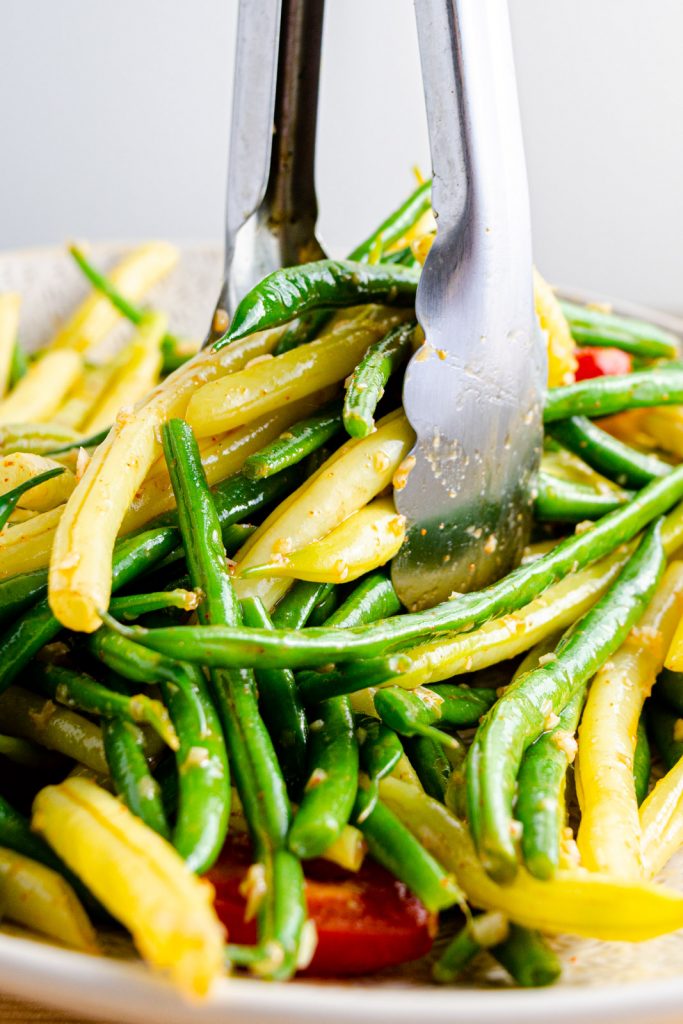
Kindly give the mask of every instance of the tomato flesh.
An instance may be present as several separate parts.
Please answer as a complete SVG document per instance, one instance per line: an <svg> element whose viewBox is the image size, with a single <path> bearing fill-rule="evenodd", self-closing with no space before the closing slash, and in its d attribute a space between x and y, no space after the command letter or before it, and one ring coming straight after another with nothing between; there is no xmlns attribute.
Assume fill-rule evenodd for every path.
<svg viewBox="0 0 683 1024"><path fill-rule="evenodd" d="M578 364L575 376L576 381L591 379L604 375L624 374L630 372L632 367L631 355L617 348L584 347L577 350L576 355Z"/></svg>
<svg viewBox="0 0 683 1024"><path fill-rule="evenodd" d="M430 950L437 927L437 918L398 881L378 864L367 859L360 871L354 874L322 860L306 862L306 896L309 916L315 923L319 938L313 960L304 973L309 976L354 976L371 973L422 957ZM246 902L239 890L251 860L247 844L231 838L216 864L206 876L215 888L216 913L227 928L230 943L253 944L256 940L256 922L244 920Z"/></svg>

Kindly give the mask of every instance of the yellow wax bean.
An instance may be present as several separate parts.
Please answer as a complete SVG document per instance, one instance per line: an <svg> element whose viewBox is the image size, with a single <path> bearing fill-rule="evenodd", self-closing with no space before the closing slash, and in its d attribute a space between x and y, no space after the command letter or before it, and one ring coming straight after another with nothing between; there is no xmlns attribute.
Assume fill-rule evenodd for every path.
<svg viewBox="0 0 683 1024"><path fill-rule="evenodd" d="M0 401L0 424L11 424L30 421L41 422L48 421L57 411L67 393L74 385L82 373L83 365L82 358L75 352L66 350L47 352L32 364L25 375L7 397Z"/></svg>
<svg viewBox="0 0 683 1024"><path fill-rule="evenodd" d="M52 421L44 423L16 423L0 425L0 454L9 454L20 451L42 454L48 453L55 448L78 441L80 436L78 432L64 425Z"/></svg>
<svg viewBox="0 0 683 1024"><path fill-rule="evenodd" d="M490 621L474 631L424 644L402 653L411 659L412 665L392 682L409 689L450 678L451 676L481 669L515 656L532 647L545 638L566 628L592 607L616 577L628 556L622 550L551 586L540 596L518 611Z"/></svg>
<svg viewBox="0 0 683 1024"><path fill-rule="evenodd" d="M644 616L619 649L598 672L592 681L578 734L577 784L581 814L577 842L583 867L618 877L637 879L643 877L639 812L633 777L633 764L637 738L637 730L642 708L663 665L664 655L683 608L683 562L674 562L668 568Z"/></svg>
<svg viewBox="0 0 683 1024"><path fill-rule="evenodd" d="M392 327L406 318L407 314L374 307L350 322L342 323L326 337L267 360L259 361L226 379L209 384L195 393L188 405L186 418L199 437L232 428L344 379L355 367L371 344L380 338Z"/></svg>
<svg viewBox="0 0 683 1024"><path fill-rule="evenodd" d="M512 882L501 886L489 877L478 858L466 824L456 817L443 805L411 786L389 776L380 783L380 796L443 867L452 872L473 906L488 910L500 910L516 923L552 934L566 933L610 941L641 941L683 928L683 895L652 883L620 881L595 872L559 870L551 880L538 880L521 867Z"/></svg>
<svg viewBox="0 0 683 1024"><path fill-rule="evenodd" d="M154 968L166 972L179 988L189 996L200 997L205 995L222 972L224 931L214 912L212 886L193 875L173 847L131 813L120 801L92 782L84 779L69 779L59 785L48 787L39 792L34 801L33 827L42 834L63 860L88 887L112 915L128 928L141 954Z"/></svg>
<svg viewBox="0 0 683 1024"><path fill-rule="evenodd" d="M79 429L95 404L99 400L115 374L118 359L109 363L86 366L82 375L74 387L66 397L64 402L54 415L53 422L79 430L79 434L84 432Z"/></svg>
<svg viewBox="0 0 683 1024"><path fill-rule="evenodd" d="M278 437L280 433L302 418L312 413L324 400L324 396L309 396L293 404L220 436L215 440L206 438L200 448L202 462L210 487L222 481L240 470L246 458ZM121 532L125 534L143 526L158 515L175 508L175 498L164 460L154 466L135 496L123 522Z"/></svg>
<svg viewBox="0 0 683 1024"><path fill-rule="evenodd" d="M4 494L8 491L30 479L51 469L62 468L64 472L25 492L19 499L19 507L38 512L47 511L66 501L75 487L75 478L73 473L61 466L59 462L43 456L25 453L15 453L0 458L0 494Z"/></svg>
<svg viewBox="0 0 683 1024"><path fill-rule="evenodd" d="M651 410L645 410L640 421L641 429L651 436L660 448L678 457L683 459L683 408L676 406L659 408Z"/></svg>
<svg viewBox="0 0 683 1024"><path fill-rule="evenodd" d="M168 318L164 313L152 312L145 315L131 343L126 348L122 367L117 369L105 392L83 423L82 429L86 435L97 433L112 424L121 408L130 407L151 391L158 381L162 364L161 343L168 327Z"/></svg>
<svg viewBox="0 0 683 1024"><path fill-rule="evenodd" d="M317 472L288 498L278 506L236 555L238 570L269 562L279 554L295 551L323 538L388 487L394 474L414 443L414 434L404 414L399 411L386 417L377 424L377 430L363 439L349 441L321 466ZM240 599L250 596L259 597L270 610L292 585L290 580L267 577L259 580L237 579L234 587Z"/></svg>
<svg viewBox="0 0 683 1024"><path fill-rule="evenodd" d="M98 953L96 936L88 918L76 894L66 880L52 869L8 849L0 848L0 903L7 918L25 927L48 936L64 944L88 953Z"/></svg>
<svg viewBox="0 0 683 1024"><path fill-rule="evenodd" d="M353 514L321 540L264 565L243 570L243 577L274 576L318 582L340 583L352 581L364 574L383 565L397 553L405 537L405 517L396 513L392 497L376 500Z"/></svg>
<svg viewBox="0 0 683 1024"><path fill-rule="evenodd" d="M5 731L77 760L95 772L106 775L109 771L100 727L84 716L18 686L10 686L0 697L0 720Z"/></svg>
<svg viewBox="0 0 683 1024"><path fill-rule="evenodd" d="M111 591L111 563L113 547L125 515L148 471L160 452L160 428L170 417L183 415L191 394L200 384L241 367L250 359L269 351L278 336L272 332L253 336L241 344L227 347L217 353L205 351L170 375L135 411L120 414L108 437L98 448L69 500L55 532L50 563L49 600L54 614L67 628L92 633L100 624L99 611L107 608Z"/></svg>
<svg viewBox="0 0 683 1024"><path fill-rule="evenodd" d="M6 526L0 533L0 579L47 567L56 529L65 507L62 505L40 514L25 522L10 527Z"/></svg>
<svg viewBox="0 0 683 1024"><path fill-rule="evenodd" d="M534 303L537 318L546 338L548 361L548 385L552 387L572 383L578 363L575 354L575 344L567 321L551 288L534 267L533 274Z"/></svg>
<svg viewBox="0 0 683 1024"><path fill-rule="evenodd" d="M670 771L659 780L640 808L641 844L641 852L644 871L647 877L655 877L683 844L683 757Z"/></svg>
<svg viewBox="0 0 683 1024"><path fill-rule="evenodd" d="M123 296L132 301L140 300L151 288L174 268L179 258L178 249L167 242L150 242L138 247L124 257L108 274L109 280ZM107 297L93 290L58 331L50 345L53 349L69 348L83 352L101 342L122 316Z"/></svg>
<svg viewBox="0 0 683 1024"><path fill-rule="evenodd" d="M0 295L0 399L4 396L8 388L14 347L17 339L21 298L18 293L5 293Z"/></svg>

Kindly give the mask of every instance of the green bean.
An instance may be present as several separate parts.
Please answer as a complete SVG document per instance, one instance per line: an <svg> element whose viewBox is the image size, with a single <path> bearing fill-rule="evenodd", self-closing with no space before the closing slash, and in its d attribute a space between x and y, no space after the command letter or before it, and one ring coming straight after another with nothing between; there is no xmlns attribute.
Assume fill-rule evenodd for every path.
<svg viewBox="0 0 683 1024"><path fill-rule="evenodd" d="M103 722L102 731L107 761L116 792L132 812L138 816L143 822L166 839L170 839L170 831L162 804L159 785L151 774L145 754L143 733L139 727L121 718L113 718Z"/></svg>
<svg viewBox="0 0 683 1024"><path fill-rule="evenodd" d="M379 782L393 770L404 754L403 746L397 734L376 718L368 715L361 715L356 722L356 736L359 748L360 767L368 775L368 799L365 810L366 815L373 809L379 794Z"/></svg>
<svg viewBox="0 0 683 1024"><path fill-rule="evenodd" d="M299 857L305 859L319 856L339 837L352 812L356 795L359 761L358 747L350 705L346 697L328 699L312 707L310 713L309 756L310 772L298 810L295 814L289 833L289 849Z"/></svg>
<svg viewBox="0 0 683 1024"><path fill-rule="evenodd" d="M17 686L13 686L0 696L0 718L6 731L74 759L99 774L108 774L102 739L101 729L87 718Z"/></svg>
<svg viewBox="0 0 683 1024"><path fill-rule="evenodd" d="M420 735L429 736L446 746L454 746L451 736L438 730L435 725L448 725L458 728L467 728L476 725L483 714L490 708L497 698L496 690L489 689L472 689L466 684L443 684L439 686L405 690L398 686L382 688L374 697L375 709L382 720L400 734L405 736Z"/></svg>
<svg viewBox="0 0 683 1024"><path fill-rule="evenodd" d="M590 486L565 480L546 472L542 471L538 474L537 489L534 505L534 513L537 521L566 522L581 522L588 519L596 519L622 506L633 499L634 492L622 490L608 490L600 491Z"/></svg>
<svg viewBox="0 0 683 1024"><path fill-rule="evenodd" d="M407 361L411 352L416 324L414 321L400 324L388 332L383 338L371 345L348 380L343 410L343 422L347 433L353 437L362 438L371 433L375 424L374 416L376 408L384 393L384 389L389 378L401 365Z"/></svg>
<svg viewBox="0 0 683 1024"><path fill-rule="evenodd" d="M295 631L207 627L173 627L146 632L138 628L121 627L140 643L178 658L214 666L305 667L385 655L387 651L440 633L471 630L492 618L510 613L526 605L553 583L603 557L631 539L655 518L670 508L683 497L683 470L682 466L643 488L629 504L601 518L588 530L567 538L542 557L521 566L496 583L483 590L462 595L425 611L397 616L374 623L341 629L325 627Z"/></svg>
<svg viewBox="0 0 683 1024"><path fill-rule="evenodd" d="M350 628L395 616L401 609L401 604L391 581L384 573L379 571L371 573L362 579L326 623L327 627Z"/></svg>
<svg viewBox="0 0 683 1024"><path fill-rule="evenodd" d="M672 710L678 714L683 716L683 673L675 672L668 669L663 669L659 675L653 691L653 696L662 702Z"/></svg>
<svg viewBox="0 0 683 1024"><path fill-rule="evenodd" d="M553 661L519 678L485 716L468 753L467 778L469 820L476 846L486 869L496 880L504 881L513 878L518 867L512 832L512 802L519 769L525 750L545 731L549 714L559 714L623 641L649 602L663 571L665 559L661 541L661 521L649 527L641 543L610 588L558 647Z"/></svg>
<svg viewBox="0 0 683 1024"><path fill-rule="evenodd" d="M417 222L421 216L429 210L431 203L431 179L418 185L408 198L394 211L387 218L366 240L358 245L349 255L349 259L362 262L368 259L375 250L378 244L384 249L390 247L400 240Z"/></svg>
<svg viewBox="0 0 683 1024"><path fill-rule="evenodd" d="M333 668L327 671L305 670L297 673L296 680L298 690L304 703L308 706L319 701L354 693L372 686L378 686L399 675L409 665L400 654L383 658L370 659L343 667L339 671Z"/></svg>
<svg viewBox="0 0 683 1024"><path fill-rule="evenodd" d="M130 697L110 689L89 676L58 665L36 663L31 666L28 680L32 687L61 704L74 709L111 718L115 717L137 724L148 724L171 749L178 749L178 739L167 710L161 702L140 693Z"/></svg>
<svg viewBox="0 0 683 1024"><path fill-rule="evenodd" d="M238 305L227 333L215 343L215 350L255 332L280 326L315 309L343 308L368 303L380 303L392 306L413 307L420 274L419 269L387 264L366 264L353 261L321 260L301 265L277 270L266 277L246 295Z"/></svg>
<svg viewBox="0 0 683 1024"><path fill-rule="evenodd" d="M426 793L435 799L444 802L451 772L451 765L446 755L442 743L430 736L419 735L405 737L403 743L406 754L420 781Z"/></svg>
<svg viewBox="0 0 683 1024"><path fill-rule="evenodd" d="M510 923L508 939L490 949L492 954L521 987L538 987L552 984L561 974L561 965L556 955L549 947L539 932Z"/></svg>
<svg viewBox="0 0 683 1024"><path fill-rule="evenodd" d="M68 247L70 253L81 270L93 287L107 298L117 311L133 324L139 326L145 314L143 310L124 297L113 284L110 279L96 269L88 260L80 248L73 244ZM178 354L182 352L183 346L182 341L172 334L166 333L162 340L162 350L164 358L163 372L167 373L181 365L186 360L182 358L178 361Z"/></svg>
<svg viewBox="0 0 683 1024"><path fill-rule="evenodd" d="M599 347L615 347L641 357L674 359L678 355L679 345L677 337L673 334L646 322L628 317L622 317L562 300L560 304L563 312L568 321L572 335L578 344Z"/></svg>
<svg viewBox="0 0 683 1024"><path fill-rule="evenodd" d="M423 214L429 209L431 201L431 180L419 185L407 199L385 219L375 231L349 254L349 259L360 262L367 262L375 252L394 245L412 228ZM323 309L310 312L289 325L279 340L275 350L276 355L285 352L312 339L328 321L331 315L329 310ZM404 262L407 253L409 262L415 263L412 252L409 248L390 256L381 256L384 262Z"/></svg>
<svg viewBox="0 0 683 1024"><path fill-rule="evenodd" d="M308 736L308 725L305 712L292 671L287 669L256 669L255 674L259 697L259 706L263 720L269 732L279 759L281 769L290 792L298 795L305 781L306 755ZM245 625L273 628L271 620L261 601L256 598L249 598L241 603Z"/></svg>
<svg viewBox="0 0 683 1024"><path fill-rule="evenodd" d="M432 967L432 978L441 985L454 982L473 959L483 950L502 941L509 934L509 924L503 915L496 911L477 915L468 920L451 941Z"/></svg>
<svg viewBox="0 0 683 1024"><path fill-rule="evenodd" d="M272 615L272 623L276 628L287 629L300 629L306 624L313 610L319 602L332 588L332 584L303 581L296 581L293 586L279 602Z"/></svg>
<svg viewBox="0 0 683 1024"><path fill-rule="evenodd" d="M47 598L42 598L7 629L0 640L3 657L0 666L0 693L10 684L41 647L55 639L63 628L51 612ZM112 590L116 591L129 583L146 568L169 553L177 544L177 532L171 528L161 528L121 541L116 547L112 563Z"/></svg>
<svg viewBox="0 0 683 1024"><path fill-rule="evenodd" d="M12 806L4 797L0 795L0 847L5 847L48 866L62 875L67 874L67 869L46 843L36 834L31 829L29 821Z"/></svg>
<svg viewBox="0 0 683 1024"><path fill-rule="evenodd" d="M582 415L550 424L548 431L553 438L596 470L623 487L641 488L655 478L667 475L671 470L671 465L652 455L639 452L615 438Z"/></svg>
<svg viewBox="0 0 683 1024"><path fill-rule="evenodd" d="M11 360L8 381L9 390L12 390L27 372L29 366L27 357L20 343L17 338L14 343Z"/></svg>
<svg viewBox="0 0 683 1024"><path fill-rule="evenodd" d="M331 584L325 589L313 606L306 624L310 628L323 625L334 612L338 606L339 598L339 590L337 585Z"/></svg>
<svg viewBox="0 0 683 1024"><path fill-rule="evenodd" d="M210 672L212 695L222 722L237 787L248 822L257 858L264 866L266 891L259 910L259 942L266 956L254 969L272 978L285 978L295 972L305 915L304 881L301 867L285 848L291 813L285 783L268 733L259 714L253 673L244 669ZM241 623L241 610L228 573L221 540L219 519L205 477L198 448L191 430L183 421L173 420L164 427L162 441L176 500L188 568L193 585L205 595L198 611L200 621L233 625Z"/></svg>
<svg viewBox="0 0 683 1024"><path fill-rule="evenodd" d="M683 367L678 362L648 370L620 375L607 375L549 389L544 408L544 420L546 424L580 415L592 418L607 416L633 408L683 404Z"/></svg>
<svg viewBox="0 0 683 1024"><path fill-rule="evenodd" d="M649 732L667 770L671 770L683 756L683 729L679 724L681 720L678 714L656 700L652 699L647 702L647 723Z"/></svg>
<svg viewBox="0 0 683 1024"><path fill-rule="evenodd" d="M199 602L198 594L182 587L168 590L143 594L128 595L112 598L110 605L110 613L124 619L133 620L152 612L170 609L178 609L188 612L196 609Z"/></svg>
<svg viewBox="0 0 683 1024"><path fill-rule="evenodd" d="M564 788L567 769L571 759L571 752L564 739L574 738L586 695L586 686L581 686L560 714L557 724L543 733L525 752L519 771L517 801L515 811L516 817L522 824L522 853L526 867L533 876L544 880L553 877L559 864L561 834L565 824Z"/></svg>
<svg viewBox="0 0 683 1024"><path fill-rule="evenodd" d="M103 626L85 639L86 646L91 654L119 676L132 682L153 685L166 681L183 691L189 689L188 666L172 660L139 645Z"/></svg>
<svg viewBox="0 0 683 1024"><path fill-rule="evenodd" d="M105 428L97 433L78 439L48 450L44 454L51 456L60 455L82 448L89 449L98 447L107 437L111 428Z"/></svg>
<svg viewBox="0 0 683 1024"><path fill-rule="evenodd" d="M439 709L434 698L434 702L429 702L413 691L404 690L399 686L392 686L379 690L374 697L375 709L382 721L401 735L408 737L420 736L430 738L437 743L446 746L455 746L459 743L455 738L435 728L433 723L439 720Z"/></svg>
<svg viewBox="0 0 683 1024"><path fill-rule="evenodd" d="M328 406L318 414L300 421L281 434L278 438L245 459L241 472L249 479L265 479L289 467L297 464L313 452L320 448L342 429L342 418L338 402Z"/></svg>
<svg viewBox="0 0 683 1024"><path fill-rule="evenodd" d="M23 494L41 484L65 472L65 467L55 467L36 475L24 481L8 491L0 495L0 531L4 527Z"/></svg>
<svg viewBox="0 0 683 1024"><path fill-rule="evenodd" d="M477 725L482 715L486 713L499 697L497 688L481 686L476 686L466 683L441 683L419 689L433 692L443 701L438 706L439 722L457 728L467 728Z"/></svg>
<svg viewBox="0 0 683 1024"><path fill-rule="evenodd" d="M365 788L359 787L354 809L354 817L366 840L371 855L414 893L428 910L435 912L464 902L463 894L453 877L445 871L432 856L382 801L376 801L368 812L368 805L372 795Z"/></svg>
<svg viewBox="0 0 683 1024"><path fill-rule="evenodd" d="M202 874L213 865L223 846L228 828L230 805L229 769L223 731L202 670L193 666L178 666L188 679L182 688L167 679L160 681L160 688L180 741L176 756L177 802L178 811L172 834L173 844L192 871Z"/></svg>
<svg viewBox="0 0 683 1024"><path fill-rule="evenodd" d="M635 747L633 768L634 784L638 806L642 803L648 794L651 771L651 755L644 715L641 715L638 725L636 747Z"/></svg>
<svg viewBox="0 0 683 1024"><path fill-rule="evenodd" d="M17 618L47 592L48 571L41 569L13 576L0 581L0 625Z"/></svg>

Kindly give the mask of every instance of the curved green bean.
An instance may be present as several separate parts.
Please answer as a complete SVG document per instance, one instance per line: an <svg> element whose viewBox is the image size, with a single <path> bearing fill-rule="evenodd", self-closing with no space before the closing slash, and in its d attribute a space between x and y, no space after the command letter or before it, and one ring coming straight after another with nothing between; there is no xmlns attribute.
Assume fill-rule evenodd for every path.
<svg viewBox="0 0 683 1024"><path fill-rule="evenodd" d="M440 741L429 735L414 735L405 737L403 743L405 752L421 783L426 793L435 799L444 802L452 769L451 764ZM460 747L460 751L464 754L464 748Z"/></svg>
<svg viewBox="0 0 683 1024"><path fill-rule="evenodd" d="M366 263L375 252L394 245L409 231L429 208L431 203L431 181L426 181L418 186L408 198L382 222L376 230L350 253L348 259ZM331 313L328 309L311 311L289 325L279 340L274 354L280 354L312 339L330 319ZM381 260L388 262L402 262L415 263L410 249L388 256L381 255Z"/></svg>
<svg viewBox="0 0 683 1024"><path fill-rule="evenodd" d="M384 393L384 389L391 374L407 361L411 352L416 321L400 324L388 332L383 338L371 345L348 380L343 409L343 424L348 434L353 437L362 438L371 433L375 424L374 416L376 408Z"/></svg>
<svg viewBox="0 0 683 1024"><path fill-rule="evenodd" d="M635 492L622 490L618 491L612 490L599 491L592 487L582 484L568 481L541 470L538 476L536 497L534 503L534 513L537 521L566 522L580 522L590 519L596 519L622 506L632 500Z"/></svg>
<svg viewBox="0 0 683 1024"><path fill-rule="evenodd" d="M30 572L19 574L0 581L0 626L15 619L47 593L47 570L35 570Z"/></svg>
<svg viewBox="0 0 683 1024"><path fill-rule="evenodd" d="M366 840L371 855L414 893L429 911L436 912L458 904L464 904L464 896L452 875L448 874L424 847L380 799L370 807L371 794L360 786L354 808L354 817Z"/></svg>
<svg viewBox="0 0 683 1024"><path fill-rule="evenodd" d="M181 687L168 679L160 680L159 685L179 739L179 747L176 754L177 814L172 833L172 843L193 872L202 874L214 864L223 846L228 828L230 805L230 781L226 747L220 721L212 701L203 671L193 666L176 666L184 672L187 682Z"/></svg>
<svg viewBox="0 0 683 1024"><path fill-rule="evenodd" d="M0 531L4 527L23 494L41 484L65 472L65 467L54 467L44 472L36 475L24 481L8 491L0 495Z"/></svg>
<svg viewBox="0 0 683 1024"><path fill-rule="evenodd" d="M288 844L293 853L304 859L320 856L338 837L350 818L356 796L359 762L358 744L356 739L353 718L348 700L342 696L323 701L311 709L309 732L309 764L312 768L304 789L302 798L289 831Z"/></svg>
<svg viewBox="0 0 683 1024"><path fill-rule="evenodd" d="M522 825L522 854L526 867L533 876L544 880L553 877L559 864L561 834L565 824L564 788L567 769L571 759L571 749L568 743L574 737L585 699L586 685L580 687L559 715L557 724L543 733L525 752L519 769L515 815Z"/></svg>
<svg viewBox="0 0 683 1024"><path fill-rule="evenodd" d="M275 628L286 629L300 629L305 625L314 609L319 603L333 588L332 584L303 581L296 581L294 584L277 605L272 616L272 623Z"/></svg>
<svg viewBox="0 0 683 1024"><path fill-rule="evenodd" d="M248 479L265 479L289 467L297 464L313 452L319 449L342 429L342 418L339 406L335 403L319 413L296 423L272 442L246 458L241 470Z"/></svg>
<svg viewBox="0 0 683 1024"><path fill-rule="evenodd" d="M277 270L266 277L246 295L238 305L227 333L215 343L214 348L219 349L232 342L255 332L280 326L314 309L330 309L356 306L365 303L381 303L392 306L411 307L414 303L420 273L419 269L387 264L368 264L351 261L320 260L315 262Z"/></svg>
<svg viewBox="0 0 683 1024"><path fill-rule="evenodd" d="M373 809L379 796L379 782L393 770L404 754L403 746L397 734L376 718L368 715L362 715L356 721L356 737L358 742L360 767L366 774L368 778L367 794L368 798L365 808L366 815Z"/></svg>
<svg viewBox="0 0 683 1024"><path fill-rule="evenodd" d="M30 685L59 703L68 707L109 718L118 718L136 724L148 724L164 742L174 750L178 749L178 739L167 710L161 702L141 694L129 696L110 689L89 676L58 665L37 662L30 668Z"/></svg>
<svg viewBox="0 0 683 1024"><path fill-rule="evenodd" d="M615 347L641 357L675 359L679 351L679 342L675 335L652 324L633 318L620 316L561 300L560 304L563 312L568 321L571 333L578 344L599 347Z"/></svg>
<svg viewBox="0 0 683 1024"><path fill-rule="evenodd" d="M590 466L622 487L641 488L655 478L667 475L672 469L671 465L653 455L640 452L623 443L583 416L577 416L551 424L548 429L549 434L563 446L578 456Z"/></svg>
<svg viewBox="0 0 683 1024"><path fill-rule="evenodd" d="M305 781L306 755L308 736L308 724L293 672L287 669L256 669L255 674L258 690L261 715L269 732L279 759L281 769L290 792L298 794ZM249 598L241 603L246 627L273 628L272 623L261 601L256 598Z"/></svg>
<svg viewBox="0 0 683 1024"><path fill-rule="evenodd" d="M115 790L130 810L147 825L166 839L170 839L170 831L163 807L159 786L150 771L144 749L144 736L139 727L121 718L113 718L103 722L102 732L107 762Z"/></svg>
<svg viewBox="0 0 683 1024"><path fill-rule="evenodd" d="M513 878L518 868L512 829L512 805L519 768L525 751L546 729L549 713L559 714L596 671L621 644L646 607L662 574L665 562L661 539L661 521L649 528L639 546L610 588L559 646L553 661L521 677L511 685L488 713L478 730L468 754L467 779L469 820L476 846L486 869L497 880L505 881Z"/></svg>
<svg viewBox="0 0 683 1024"><path fill-rule="evenodd" d="M606 416L634 408L683 404L683 367L676 363L648 370L619 375L606 375L550 389L547 394L543 416L545 424L579 415L593 418Z"/></svg>
<svg viewBox="0 0 683 1024"><path fill-rule="evenodd" d="M433 723L440 720L440 709L436 701L430 702L414 691L405 690L398 686L391 686L379 690L374 696L374 707L382 721L401 735L409 737L416 736L429 737L437 743L446 746L459 746L458 741L450 735L435 728Z"/></svg>
<svg viewBox="0 0 683 1024"><path fill-rule="evenodd" d="M547 944L540 933L514 924L510 924L508 937L501 943L492 947L490 951L493 956L508 972L521 987L539 987L551 984L561 975L562 968L559 959Z"/></svg>
<svg viewBox="0 0 683 1024"><path fill-rule="evenodd" d="M439 633L472 630L489 619L513 612L527 604L553 583L603 557L631 539L655 518L668 510L683 497L683 465L643 488L630 503L601 518L588 530L567 538L545 555L514 570L501 580L483 590L462 595L426 611L386 618L378 622L341 629L325 627L294 631L207 627L172 627L150 631L118 626L140 643L178 658L216 666L305 667L386 655L387 651Z"/></svg>

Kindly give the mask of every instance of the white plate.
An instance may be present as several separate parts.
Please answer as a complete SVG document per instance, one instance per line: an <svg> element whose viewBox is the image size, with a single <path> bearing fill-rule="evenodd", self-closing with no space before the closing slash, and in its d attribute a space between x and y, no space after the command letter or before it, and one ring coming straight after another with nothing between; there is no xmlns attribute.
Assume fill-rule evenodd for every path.
<svg viewBox="0 0 683 1024"><path fill-rule="evenodd" d="M0 934L0 991L48 1004L79 1014L128 1024L235 1024L323 1022L349 1024L385 1021L430 1024L517 1024L637 1022L641 1024L681 1024L683 1004L683 933L636 945L562 939L557 945L566 964L562 982L551 989L526 991L503 988L502 973L484 963L464 986L442 990L395 977L341 984L300 981L287 985L232 978L220 982L209 1002L188 1006L172 989L137 962L119 958L95 958L22 937ZM19 290L24 297L21 325L22 339L33 349L46 341L59 320L86 291L81 276L63 250L45 249L0 254L0 291ZM187 336L201 337L212 311L220 279L220 252L216 246L184 246L180 268L155 290L152 298L170 313L172 329ZM106 266L128 248L122 244L94 246L92 256L99 265ZM666 869L671 883L683 889L683 859Z"/></svg>

